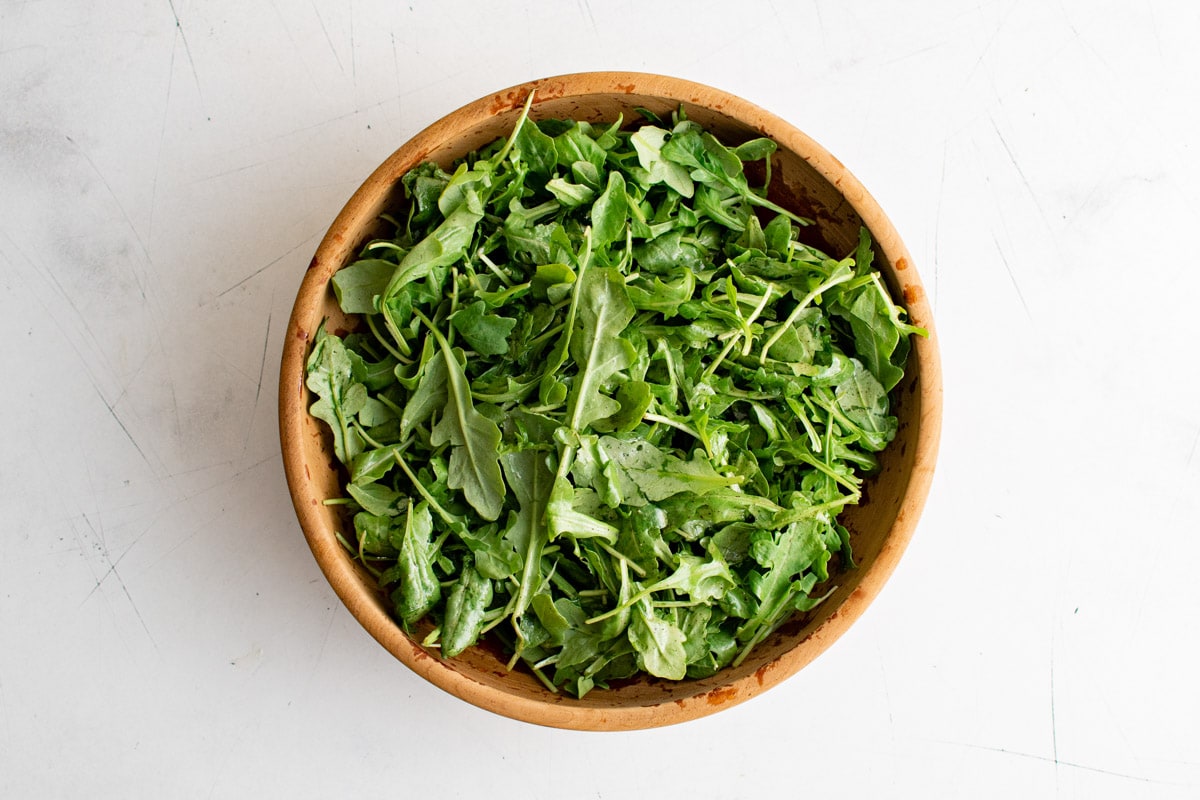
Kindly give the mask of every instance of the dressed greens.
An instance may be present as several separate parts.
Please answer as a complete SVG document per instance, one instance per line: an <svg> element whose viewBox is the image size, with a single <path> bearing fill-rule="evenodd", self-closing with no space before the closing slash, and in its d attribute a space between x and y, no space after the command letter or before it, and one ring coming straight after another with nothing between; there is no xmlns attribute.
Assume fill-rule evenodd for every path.
<svg viewBox="0 0 1200 800"><path fill-rule="evenodd" d="M579 695L642 671L667 679L706 676L741 660L794 612L812 609L828 594L831 570L853 568L850 538L837 513L861 499L861 482L897 430L887 394L902 377L911 326L872 267L872 242L864 229L856 249L839 261L799 241L806 220L768 200L763 187L751 185L744 164L762 160L768 183L774 143L763 138L728 147L679 111L668 121L647 112L633 128L565 120L531 121L527 106L511 135L467 156L450 172L426 162L402 178L409 204L392 238L373 241L331 281L342 310L364 321L356 333L318 332L307 364L313 415L327 422L347 478L344 505L355 530L342 541L377 579L407 630L428 619L424 644L452 658L490 632L549 687Z"/></svg>

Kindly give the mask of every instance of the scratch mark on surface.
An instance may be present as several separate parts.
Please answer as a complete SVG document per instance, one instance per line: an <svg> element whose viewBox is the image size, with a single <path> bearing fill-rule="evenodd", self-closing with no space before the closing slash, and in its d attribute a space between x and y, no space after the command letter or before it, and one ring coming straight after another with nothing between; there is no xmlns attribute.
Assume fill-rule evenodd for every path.
<svg viewBox="0 0 1200 800"><path fill-rule="evenodd" d="M116 398L111 402L113 406L119 405L128 393L130 388L143 372L153 353L151 351L147 351L133 372L123 383L120 391Z"/></svg>
<svg viewBox="0 0 1200 800"><path fill-rule="evenodd" d="M1166 785L1179 785L1146 776L1119 772L1072 762L1057 760L1051 757L1044 756L997 747L956 741L928 740L940 744L996 753L1016 758L1026 759L1055 764L1064 767L1131 780L1149 783L1160 783Z"/></svg>
<svg viewBox="0 0 1200 800"><path fill-rule="evenodd" d="M1153 3L1149 2L1144 2L1146 14L1150 24L1151 31L1155 44L1160 59L1164 58L1161 36L1157 24L1154 12Z"/></svg>
<svg viewBox="0 0 1200 800"><path fill-rule="evenodd" d="M1196 434L1193 438L1189 452L1184 464L1184 469L1187 470L1191 465L1197 450L1197 445L1200 444L1200 429L1198 429Z"/></svg>
<svg viewBox="0 0 1200 800"><path fill-rule="evenodd" d="M177 436L181 433L183 427L174 375L173 360L168 355L161 338L159 344L159 350L163 357L167 367L169 378L165 383L170 394L171 403L174 422L174 431Z"/></svg>
<svg viewBox="0 0 1200 800"><path fill-rule="evenodd" d="M264 339L263 350L255 398L254 408L256 409L260 398L263 379L265 368L273 312L269 312Z"/></svg>
<svg viewBox="0 0 1200 800"><path fill-rule="evenodd" d="M315 15L329 47L341 72L345 73L344 67L341 62L330 36L314 0L311 4Z"/></svg>
<svg viewBox="0 0 1200 800"><path fill-rule="evenodd" d="M821 7L819 0L816 0L813 4L814 10L816 14L820 36L820 41L825 43L830 41L825 27ZM828 45L825 45L827 52L828 50Z"/></svg>
<svg viewBox="0 0 1200 800"><path fill-rule="evenodd" d="M356 60L354 23L353 4L353 0L349 0L347 4L350 45L350 54L352 83L357 87L356 72Z"/></svg>
<svg viewBox="0 0 1200 800"><path fill-rule="evenodd" d="M92 379L91 385L104 406L141 457L146 465L153 472L155 471L152 463L147 455L115 410L114 404L110 404L105 398L100 390L99 386Z"/></svg>
<svg viewBox="0 0 1200 800"><path fill-rule="evenodd" d="M283 15L278 6L276 0L271 0L271 4L280 25L285 31L294 51L299 55L303 55L303 51L296 41L287 22L287 18ZM302 58L301 61L309 78L312 79L312 73L307 60Z"/></svg>
<svg viewBox="0 0 1200 800"><path fill-rule="evenodd" d="M336 608L330 608L329 619L319 650L316 657L313 662L312 668L309 674L307 682L310 684L315 676L327 648L333 626L337 616L337 612Z"/></svg>
<svg viewBox="0 0 1200 800"><path fill-rule="evenodd" d="M403 91L400 79L400 72L394 31L390 32L390 38L393 58L394 70L394 75L396 82L397 102L399 111L403 110L400 100L400 96Z"/></svg>
<svg viewBox="0 0 1200 800"><path fill-rule="evenodd" d="M238 288L265 271L310 242L313 238L320 234L311 234L284 253L263 266L256 269L248 275L215 296L213 299L216 300L221 298Z"/></svg>
<svg viewBox="0 0 1200 800"><path fill-rule="evenodd" d="M99 542L100 555L110 568L102 576L98 577L96 585L88 595L84 602L93 595L110 576L115 579L151 643L157 652L158 645L146 623L124 580L116 568L121 559L114 562L108 549L103 533L97 530L85 512L81 516Z"/></svg>
<svg viewBox="0 0 1200 800"><path fill-rule="evenodd" d="M884 659L878 639L875 640L876 648L879 661L881 681L883 687L888 717L890 735L893 742L895 742L895 727L889 688L887 679Z"/></svg>
<svg viewBox="0 0 1200 800"><path fill-rule="evenodd" d="M909 52L881 63L882 66L890 66L924 54L932 51L941 49L946 46L946 42L939 42Z"/></svg>
<svg viewBox="0 0 1200 800"><path fill-rule="evenodd" d="M175 26L178 32L179 37L182 42L189 65L195 81L202 109L204 105L203 93L199 79L197 70L187 38L174 4L173 0L168 0L168 4L175 22Z"/></svg>
<svg viewBox="0 0 1200 800"><path fill-rule="evenodd" d="M577 4L583 16L585 16L588 20L593 33L598 33L598 30L596 22L589 0L577 0Z"/></svg>
<svg viewBox="0 0 1200 800"><path fill-rule="evenodd" d="M248 473L269 462L274 462L278 459L277 455L272 454L236 471L212 488L216 488L223 485L230 483Z"/></svg>
<svg viewBox="0 0 1200 800"><path fill-rule="evenodd" d="M173 43L168 69L168 78L165 98L163 104L163 112L160 124L160 132L151 191L148 233L148 238L153 240L153 231L157 193L157 189L161 165L168 116L173 85L174 68L176 49Z"/></svg>
<svg viewBox="0 0 1200 800"><path fill-rule="evenodd" d="M999 128L994 117L989 114L989 120L1005 152L1034 203L1043 221L1047 227L1052 229L1044 209L1030 182L1022 169L1002 132Z"/></svg>
<svg viewBox="0 0 1200 800"><path fill-rule="evenodd" d="M153 265L147 248L121 201L104 175L89 156L70 136L66 136L67 140L83 158L100 180L117 206L126 224L134 236L148 265ZM146 290L137 269L130 269L142 300L146 300Z"/></svg>
<svg viewBox="0 0 1200 800"><path fill-rule="evenodd" d="M1050 692L1050 715L1052 739L1052 754L1055 767L1055 781L1056 793L1059 788L1059 771L1060 763L1058 747L1057 730L1056 705L1055 660L1055 646L1056 642L1055 629L1056 620L1052 622L1050 648L1050 668L1049 672Z"/></svg>
<svg viewBox="0 0 1200 800"><path fill-rule="evenodd" d="M256 159L250 163L228 169L191 180L188 184L190 186L204 183L259 168L282 161L291 160L292 156L286 153L285 155L263 159Z"/></svg>
<svg viewBox="0 0 1200 800"><path fill-rule="evenodd" d="M380 107L397 99L390 97L378 101L361 104L349 112L336 115L308 125L288 129L283 133L272 135L252 143L254 146L271 143L291 138L325 126L351 118ZM453 84L457 79L475 74L476 68L471 65L458 70L441 72L438 78L427 83L414 83L413 88L403 91L400 97L407 97L432 92L445 85ZM725 49L735 46L731 44L721 48ZM247 145L236 149L243 149L252 145Z"/></svg>
<svg viewBox="0 0 1200 800"><path fill-rule="evenodd" d="M1016 293L1019 301L1028 319L1032 322L1032 316L1015 276L1001 245L993 232L992 238L1001 261L1008 275Z"/></svg>
<svg viewBox="0 0 1200 800"><path fill-rule="evenodd" d="M933 303L935 310L938 293L939 260L940 252L940 230L942 215L942 209L945 192L948 140L943 140L942 161L934 228L933 267Z"/></svg>
<svg viewBox="0 0 1200 800"><path fill-rule="evenodd" d="M246 437L243 446L243 455L247 451L252 433L254 429L254 422L260 400L270 338L271 323L274 312L270 312L268 316L264 338L262 355L258 377L255 397L247 427Z"/></svg>
<svg viewBox="0 0 1200 800"><path fill-rule="evenodd" d="M38 297L38 299L49 318L53 320L68 344L75 352L85 372L99 393L99 385L92 366L99 360L110 376L115 374L112 364L91 328L90 324L75 301L73 293L68 293L53 271L45 268L31 257L6 233L0 231L6 241L24 260L27 265L37 274L74 314L74 319L82 330L82 337L90 343L95 354L93 358L86 357L73 337L56 315L57 306L53 309Z"/></svg>
<svg viewBox="0 0 1200 800"><path fill-rule="evenodd" d="M1063 3L1062 0L1058 0L1056 4L1068 28L1073 36L1077 39L1081 38L1080 33Z"/></svg>
<svg viewBox="0 0 1200 800"><path fill-rule="evenodd" d="M1004 27L1008 19L1016 8L1019 3L1015 0L1009 5L1008 9L992 29L991 35L980 52L977 60L962 82L964 86L970 82L975 73L976 73Z"/></svg>

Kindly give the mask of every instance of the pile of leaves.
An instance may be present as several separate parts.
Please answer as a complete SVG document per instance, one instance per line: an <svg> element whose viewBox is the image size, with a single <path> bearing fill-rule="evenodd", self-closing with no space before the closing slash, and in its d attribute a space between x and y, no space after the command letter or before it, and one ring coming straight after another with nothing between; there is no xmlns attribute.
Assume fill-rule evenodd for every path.
<svg viewBox="0 0 1200 800"><path fill-rule="evenodd" d="M451 173L426 162L402 178L409 202L390 239L373 241L332 282L341 309L366 323L350 335L318 332L307 366L313 415L329 424L337 457L346 467L345 504L355 530L341 541L375 575L406 630L429 618L424 644L452 658L490 631L548 687L578 695L641 671L666 679L707 676L740 660L793 613L814 608L829 592L831 565L852 568L849 533L837 520L839 511L861 499L861 482L897 430L887 394L901 378L913 327L873 270L871 240L864 229L855 252L836 260L798 241L805 221L766 199L764 188L750 185L744 164L764 160L768 183L774 142L760 138L729 148L679 111L668 121L645 111L637 127L527 118L528 106L511 135L465 157Z"/></svg>

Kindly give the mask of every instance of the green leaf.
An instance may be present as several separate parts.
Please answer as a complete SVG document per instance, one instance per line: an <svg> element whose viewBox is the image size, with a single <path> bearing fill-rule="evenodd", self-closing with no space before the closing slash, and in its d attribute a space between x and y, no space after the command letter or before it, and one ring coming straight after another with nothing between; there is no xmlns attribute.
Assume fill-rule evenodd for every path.
<svg viewBox="0 0 1200 800"><path fill-rule="evenodd" d="M740 483L740 477L720 475L704 455L697 451L689 461L667 454L649 442L638 438L623 439L605 436L598 441L608 458L620 467L645 498L653 503L684 492L700 496Z"/></svg>
<svg viewBox="0 0 1200 800"><path fill-rule="evenodd" d="M374 515L396 515L396 503L403 497L397 492L376 483L361 485L350 483L346 488L351 497L368 513Z"/></svg>
<svg viewBox="0 0 1200 800"><path fill-rule="evenodd" d="M565 208L576 208L587 205L593 202L596 196L595 190L584 184L571 183L561 178L555 178L547 182L546 187Z"/></svg>
<svg viewBox="0 0 1200 800"><path fill-rule="evenodd" d="M428 362L417 386L404 408L401 418L401 438L406 437L412 429L428 420L436 410L445 408L447 403L447 388L449 372L446 367L446 357L440 349Z"/></svg>
<svg viewBox="0 0 1200 800"><path fill-rule="evenodd" d="M509 352L508 338L516 323L516 319L500 316L489 312L484 301L480 300L463 307L450 317L451 324L463 337L472 350L481 355L499 355Z"/></svg>
<svg viewBox="0 0 1200 800"><path fill-rule="evenodd" d="M627 292L635 308L640 311L654 311L660 313L665 320L674 317L683 303L691 300L695 292L696 282L694 271L683 266L681 275L674 281L667 283L656 277L627 285Z"/></svg>
<svg viewBox="0 0 1200 800"><path fill-rule="evenodd" d="M546 178L551 176L557 163L558 155L554 139L546 134L535 124L528 122L522 124L515 138L512 153L512 157L523 161L527 164L531 173Z"/></svg>
<svg viewBox="0 0 1200 800"><path fill-rule="evenodd" d="M596 200L592 207L590 216L593 230L593 246L601 247L624 237L628 222L628 207L625 180L620 172L614 171L609 173L605 190Z"/></svg>
<svg viewBox="0 0 1200 800"><path fill-rule="evenodd" d="M445 620L442 627L441 650L443 657L450 658L458 655L477 642L483 627L485 612L492 601L493 589L491 580L483 576L472 565L466 564L447 601Z"/></svg>
<svg viewBox="0 0 1200 800"><path fill-rule="evenodd" d="M565 477L560 476L555 478L547 504L545 517L550 542L561 536L567 536L577 539L595 537L611 543L616 541L620 532L618 528L597 518L587 510L577 507L587 495L573 487Z"/></svg>
<svg viewBox="0 0 1200 800"><path fill-rule="evenodd" d="M606 156L604 149L585 133L580 125L576 124L554 138L557 158L557 163L561 166L569 169L577 162L585 162L598 171L602 171Z"/></svg>
<svg viewBox="0 0 1200 800"><path fill-rule="evenodd" d="M322 326L318 333L307 366L306 386L320 398L310 406L310 413L328 424L333 435L335 456L344 464L348 464L363 448L362 438L351 425L351 418L364 406L367 396L365 388L352 377L353 366L347 350L339 337L327 334Z"/></svg>
<svg viewBox="0 0 1200 800"><path fill-rule="evenodd" d="M331 281L336 298L343 312L350 314L370 314L376 311L375 298L383 294L392 275L397 267L396 263L380 259L361 259L335 273Z"/></svg>
<svg viewBox="0 0 1200 800"><path fill-rule="evenodd" d="M643 421L643 417L653 402L654 398L649 384L640 380L631 380L620 384L614 396L619 405L618 410L607 418L595 420L592 427L599 432L626 432L634 430Z"/></svg>
<svg viewBox="0 0 1200 800"><path fill-rule="evenodd" d="M376 515L367 511L356 514L353 520L361 550L374 555L392 555L396 552L390 542L392 522L391 517L383 515Z"/></svg>
<svg viewBox="0 0 1200 800"><path fill-rule="evenodd" d="M707 251L694 240L685 236L684 232L676 230L661 235L645 243L633 247L634 260L639 269L666 275L675 274L680 267L695 270L704 268Z"/></svg>
<svg viewBox="0 0 1200 800"><path fill-rule="evenodd" d="M430 442L435 447L448 443L452 445L447 485L452 489L462 490L464 496L484 520L496 520L501 512L505 490L500 468L498 446L502 437L496 423L479 413L474 407L467 378L445 339L436 329L431 328L442 349L443 359L447 367L447 392L445 409L431 433Z"/></svg>
<svg viewBox="0 0 1200 800"><path fill-rule="evenodd" d="M474 190L468 190L462 203L439 225L409 251L397 267L386 287L383 296L385 300L393 296L403 287L411 282L425 278L434 268L452 265L463 258L474 236L476 227L483 217L483 201Z"/></svg>
<svg viewBox="0 0 1200 800"><path fill-rule="evenodd" d="M777 149L777 145L773 140L766 138L757 138L741 144L734 149L734 153L742 162L756 162L770 157Z"/></svg>
<svg viewBox="0 0 1200 800"><path fill-rule="evenodd" d="M838 405L849 419L856 424L864 436L864 443L871 451L879 451L894 438L898 428L896 418L890 415L888 397L881 384L857 359L852 359L853 371L847 379L837 384L835 388L835 397Z"/></svg>
<svg viewBox="0 0 1200 800"><path fill-rule="evenodd" d="M685 634L673 623L657 616L647 601L636 606L629 628L629 638L638 654L639 665L651 675L670 680L682 680L686 674L687 656L685 648Z"/></svg>
<svg viewBox="0 0 1200 800"><path fill-rule="evenodd" d="M533 596L531 604L540 623L549 634L553 642L558 645L563 645L571 632L572 627L570 622L559 609L548 592L542 592Z"/></svg>
<svg viewBox="0 0 1200 800"><path fill-rule="evenodd" d="M414 509L410 501L402 540L398 549L397 566L399 585L392 593L391 598L402 621L407 626L411 626L433 609L441 597L440 586L433 571L434 551L430 542L433 526L427 503L418 504Z"/></svg>
<svg viewBox="0 0 1200 800"><path fill-rule="evenodd" d="M775 216L764 228L763 232L767 251L782 256L787 256L793 235L791 221L784 215L780 214Z"/></svg>
<svg viewBox="0 0 1200 800"><path fill-rule="evenodd" d="M576 279L575 273L568 265L557 263L538 265L531 281L531 289L537 297L547 299L552 303L558 303L567 296Z"/></svg>
<svg viewBox="0 0 1200 800"><path fill-rule="evenodd" d="M750 554L764 569L751 584L751 590L759 602L758 611L737 631L738 638L752 646L763 638L789 616L794 607L791 603L796 593L792 583L807 570L813 569L823 574L830 555L825 543L819 532L817 520L806 518L792 523L782 530L775 532L760 530L752 534Z"/></svg>
<svg viewBox="0 0 1200 800"><path fill-rule="evenodd" d="M652 124L642 127L629 138L637 153L640 165L647 171L647 181L653 185L664 183L685 198L692 198L694 190L694 185L687 169L664 158L661 151L669 132Z"/></svg>
<svg viewBox="0 0 1200 800"><path fill-rule="evenodd" d="M528 606L531 595L541 580L541 558L543 549L548 542L549 532L546 527L545 518L554 476L547 464L546 454L529 448L502 454L501 461L505 476L517 500L519 509L506 535L512 542L521 559L519 586L511 613L514 622L518 622Z"/></svg>
<svg viewBox="0 0 1200 800"><path fill-rule="evenodd" d="M568 424L574 430L581 430L598 419L607 418L620 411L621 403L602 393L615 373L631 365L636 355L629 342L620 336L635 314L620 273L614 269L593 269L585 272L579 279L575 292L581 299L579 308L578 329L570 341L570 354L579 367L570 398Z"/></svg>
<svg viewBox="0 0 1200 800"><path fill-rule="evenodd" d="M357 455L351 462L351 480L353 484L363 486L379 480L395 465L395 454L398 448L394 445L365 451Z"/></svg>

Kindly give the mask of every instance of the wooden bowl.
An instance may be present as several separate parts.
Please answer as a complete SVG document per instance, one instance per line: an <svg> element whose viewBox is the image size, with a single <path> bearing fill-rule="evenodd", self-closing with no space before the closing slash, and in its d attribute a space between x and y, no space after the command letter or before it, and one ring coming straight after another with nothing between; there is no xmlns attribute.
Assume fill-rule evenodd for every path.
<svg viewBox="0 0 1200 800"><path fill-rule="evenodd" d="M754 697L791 676L831 645L863 612L890 576L913 533L931 482L939 438L941 410L940 366L930 307L909 254L883 210L841 163L801 131L749 102L695 82L648 74L605 72L560 76L513 87L470 103L429 126L389 157L361 186L334 221L303 277L286 336L280 379L280 428L285 471L300 525L323 572L349 610L378 642L420 676L463 700L502 715L547 726L596 730L625 730L667 725L700 717ZM764 134L781 146L773 158L770 197L778 203L817 222L801 235L836 258L854 250L860 225L866 225L874 238L878 268L914 323L930 330L929 339L916 338L906 375L892 397L900 432L882 456L882 473L866 482L864 503L849 508L841 519L850 531L858 568L838 576L839 589L814 611L787 622L740 665L705 679L674 682L645 678L606 690L594 690L581 700L550 692L528 672L505 669L506 655L483 644L447 661L425 650L394 622L371 576L354 563L334 536L344 526L336 507L323 505L324 499L341 496L340 475L325 426L307 413L312 399L304 383L305 362L314 333L327 316L336 328L343 319L330 287L330 276L353 259L365 242L380 232L379 214L402 203L401 175L430 158L443 166L511 130L530 91L535 91L532 118L574 118L593 122L637 119L636 108L645 107L665 117L682 105L688 115L731 145Z"/></svg>

